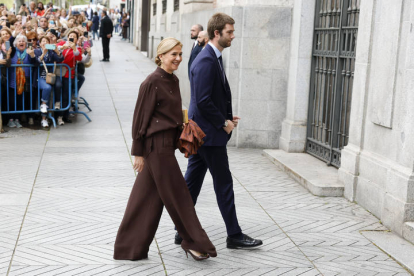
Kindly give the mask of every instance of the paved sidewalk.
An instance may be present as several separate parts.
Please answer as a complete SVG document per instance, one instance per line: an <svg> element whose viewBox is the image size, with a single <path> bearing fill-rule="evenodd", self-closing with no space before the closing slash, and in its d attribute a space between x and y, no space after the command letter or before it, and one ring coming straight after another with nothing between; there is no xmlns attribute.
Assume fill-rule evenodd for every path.
<svg viewBox="0 0 414 276"><path fill-rule="evenodd" d="M93 53L94 64L87 72L85 85L81 92L92 106L91 123L79 114L73 123L48 131L25 131L25 135L18 135L0 140L0 250L0 275L244 275L410 275L407 271L363 236L360 231L387 231L377 219L359 206L341 198L326 198L313 196L263 156L261 150L229 148L230 165L233 173L238 215L241 226L245 233L264 240L264 245L261 249L239 251L225 249L226 231L216 203L211 176L207 177L196 209L202 224L218 251L218 257L201 262L186 258L180 247L173 244L174 232L168 213L164 211L148 260L134 262L112 260L113 244L135 178L130 156L132 115L140 83L156 66L133 47L116 37L111 43L111 63L99 63L102 56L100 43L96 43ZM181 154L177 154L183 173L186 168L186 160Z"/></svg>

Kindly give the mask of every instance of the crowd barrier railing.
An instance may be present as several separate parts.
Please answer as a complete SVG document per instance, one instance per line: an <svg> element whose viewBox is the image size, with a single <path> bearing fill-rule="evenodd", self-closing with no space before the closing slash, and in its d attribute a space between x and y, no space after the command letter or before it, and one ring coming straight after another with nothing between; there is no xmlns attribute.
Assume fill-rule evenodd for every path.
<svg viewBox="0 0 414 276"><path fill-rule="evenodd" d="M40 77L40 72L39 67L32 64L14 64L9 67L0 66L0 70L5 70L7 75L0 74L0 98L1 114L15 114L40 113L41 97L42 91L37 81ZM72 81L68 81L68 87L67 94L64 94L63 83L62 68L65 67L69 73L69 77L72 73L72 69L66 64L61 63L56 65L56 73L60 72L60 76L56 76L56 82L60 82L61 86L60 91L56 91L56 83L52 87L52 92L49 101L47 117L52 120L54 126L56 129L56 121L52 114L56 113L57 114L69 110L72 105L74 110L68 113L77 114L81 114L85 116L90 123L91 120L85 112L79 111L79 104L85 105L89 111L92 111L87 101L82 96L79 99L77 65L75 68L75 73L74 92L72 95ZM30 72L29 77L26 77L26 82L29 81L21 95L17 94L16 75L17 67L29 68ZM9 80L9 70L14 70L14 83L15 88L10 88L11 80ZM60 102L60 108L56 109L56 102ZM54 66L54 64L46 64L46 66ZM18 97L22 96L19 100L19 107L18 104ZM61 106L65 103L65 106Z"/></svg>

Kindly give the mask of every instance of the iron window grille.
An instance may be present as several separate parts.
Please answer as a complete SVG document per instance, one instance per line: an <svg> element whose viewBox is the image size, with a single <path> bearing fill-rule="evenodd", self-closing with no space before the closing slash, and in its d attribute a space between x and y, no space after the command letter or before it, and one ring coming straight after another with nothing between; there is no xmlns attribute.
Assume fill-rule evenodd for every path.
<svg viewBox="0 0 414 276"><path fill-rule="evenodd" d="M167 9L167 2L168 1L164 0L162 2L162 13L165 14Z"/></svg>
<svg viewBox="0 0 414 276"><path fill-rule="evenodd" d="M174 0L174 12L179 10L179 2L181 1L177 0Z"/></svg>
<svg viewBox="0 0 414 276"><path fill-rule="evenodd" d="M316 3L312 66L311 84L309 102L306 151L312 155L336 167L341 167L341 151L348 143L351 105L355 63L355 58L358 30L360 0L317 0Z"/></svg>

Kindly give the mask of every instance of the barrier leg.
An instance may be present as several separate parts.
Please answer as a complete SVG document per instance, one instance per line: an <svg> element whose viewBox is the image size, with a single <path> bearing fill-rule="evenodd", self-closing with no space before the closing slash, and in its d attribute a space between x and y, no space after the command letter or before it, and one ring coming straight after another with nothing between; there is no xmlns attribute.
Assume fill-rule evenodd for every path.
<svg viewBox="0 0 414 276"><path fill-rule="evenodd" d="M3 127L2 119L1 108L0 109L0 133L3 133L4 132Z"/></svg>
<svg viewBox="0 0 414 276"><path fill-rule="evenodd" d="M56 122L55 118L51 115L51 112L48 112L48 119L49 117L52 121L54 129L55 127L56 129Z"/></svg>
<svg viewBox="0 0 414 276"><path fill-rule="evenodd" d="M81 114L85 116L90 123L91 121L91 120L88 115L84 112L78 110L77 103L74 109L74 111L70 111L69 113L74 114Z"/></svg>
<svg viewBox="0 0 414 276"><path fill-rule="evenodd" d="M83 100L83 102L79 102L79 104L82 104L84 105L89 109L87 110L91 111L93 110L89 107L89 103L82 97L79 98Z"/></svg>

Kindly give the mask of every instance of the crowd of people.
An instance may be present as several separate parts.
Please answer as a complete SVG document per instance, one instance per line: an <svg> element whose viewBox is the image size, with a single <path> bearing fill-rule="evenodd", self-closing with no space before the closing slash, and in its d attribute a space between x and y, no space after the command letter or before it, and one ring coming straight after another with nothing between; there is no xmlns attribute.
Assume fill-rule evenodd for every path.
<svg viewBox="0 0 414 276"><path fill-rule="evenodd" d="M75 84L75 75L78 79L77 88L79 92L85 80L84 73L86 68L92 65L91 48L96 35L99 39L99 28L103 17L108 17L112 22L116 30L124 27L126 21L122 18L129 18L126 12L123 17L117 9L106 10L97 8L95 11L89 6L84 10L57 8L50 2L46 6L41 2L31 2L27 7L24 3L18 10L13 8L9 10L4 4L0 4L0 56L1 78L1 110L5 111L2 117L3 124L11 128L21 128L22 116L29 125L35 124L35 118L40 118L41 127L50 127L47 118L48 109L54 109L58 125L63 125L71 122L68 107L71 100L69 95L74 96ZM40 105L40 116L34 113L18 114L9 111L38 110ZM65 66L57 67L44 65L58 63L66 64L71 70L71 75ZM53 82L48 79L48 75L55 72L57 76ZM30 64L34 66L30 67L17 66ZM71 86L72 93L68 92Z"/></svg>

